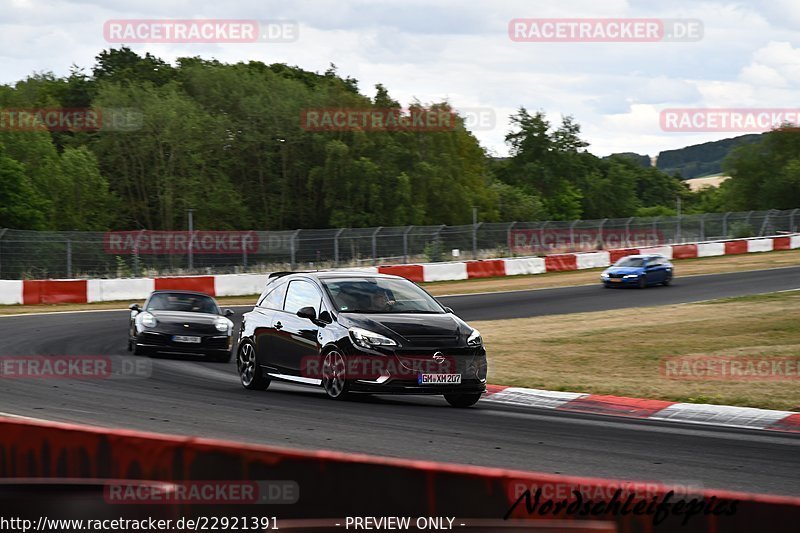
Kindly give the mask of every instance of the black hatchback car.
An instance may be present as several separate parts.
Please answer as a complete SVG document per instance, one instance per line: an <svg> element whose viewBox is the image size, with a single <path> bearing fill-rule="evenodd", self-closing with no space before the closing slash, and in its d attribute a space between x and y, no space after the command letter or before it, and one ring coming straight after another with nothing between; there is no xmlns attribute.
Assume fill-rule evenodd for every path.
<svg viewBox="0 0 800 533"><path fill-rule="evenodd" d="M160 352L195 354L204 355L215 361L222 362L230 362L234 323L228 318L234 314L232 310L222 311L213 297L203 293L188 291L160 290L150 294L143 307L133 303L130 307L131 312L129 326L128 349L138 355L143 355Z"/></svg>
<svg viewBox="0 0 800 533"><path fill-rule="evenodd" d="M330 398L339 399L354 393L442 395L454 407L474 406L486 389L487 361L481 335L417 285L401 277L359 272L317 272L313 273L277 273L272 275L254 309L244 315L238 340L237 366L243 386L248 389L266 389L272 379L321 386Z"/></svg>

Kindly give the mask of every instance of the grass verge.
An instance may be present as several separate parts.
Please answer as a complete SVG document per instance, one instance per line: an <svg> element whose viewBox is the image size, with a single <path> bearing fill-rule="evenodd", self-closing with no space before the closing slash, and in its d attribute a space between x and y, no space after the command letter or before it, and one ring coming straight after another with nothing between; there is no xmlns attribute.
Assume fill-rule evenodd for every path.
<svg viewBox="0 0 800 533"><path fill-rule="evenodd" d="M544 389L614 395L695 403L708 403L800 411L800 380L782 381L689 381L669 379L661 374L662 358L674 356L715 356L761 358L783 357L800 358L800 290L699 303L513 320L474 322L484 337L489 353L491 383Z"/></svg>

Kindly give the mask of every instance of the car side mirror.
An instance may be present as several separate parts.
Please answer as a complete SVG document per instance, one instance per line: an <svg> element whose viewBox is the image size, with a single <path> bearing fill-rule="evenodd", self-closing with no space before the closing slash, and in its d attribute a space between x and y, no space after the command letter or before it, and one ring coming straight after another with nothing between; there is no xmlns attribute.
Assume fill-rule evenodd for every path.
<svg viewBox="0 0 800 533"><path fill-rule="evenodd" d="M447 313L451 314L455 314L453 309L449 307L444 307L444 309Z"/></svg>
<svg viewBox="0 0 800 533"><path fill-rule="evenodd" d="M234 315L235 314L233 310L231 309L226 309L223 311L223 315L226 317L230 317Z"/></svg>
<svg viewBox="0 0 800 533"><path fill-rule="evenodd" d="M314 321L317 317L315 308L308 306L309 307L304 307L297 311L297 316L299 317L308 319Z"/></svg>
<svg viewBox="0 0 800 533"><path fill-rule="evenodd" d="M323 323L328 324L332 324L333 320L330 314L327 310L323 310L320 314L318 320Z"/></svg>
<svg viewBox="0 0 800 533"><path fill-rule="evenodd" d="M135 311L137 312L141 310L139 304L134 303L129 306L129 308L131 311Z"/></svg>

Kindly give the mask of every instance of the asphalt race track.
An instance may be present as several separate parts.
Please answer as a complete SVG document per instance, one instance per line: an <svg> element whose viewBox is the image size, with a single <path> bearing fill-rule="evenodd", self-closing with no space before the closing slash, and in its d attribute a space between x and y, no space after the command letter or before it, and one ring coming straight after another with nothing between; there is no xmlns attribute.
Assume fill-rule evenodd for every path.
<svg viewBox="0 0 800 533"><path fill-rule="evenodd" d="M0 412L44 419L227 439L299 448L326 449L556 473L690 484L706 487L800 496L800 437L788 434L708 427L482 404L473 409L459 410L448 407L443 399L420 397L371 397L338 403L326 399L321 391L274 383L267 392L249 392L240 387L234 365L159 356L151 359L154 371L149 379L113 380L48 380L0 379ZM674 287L639 290L608 290L592 286L441 298L467 320L503 318L675 303L796 288L800 287L800 267L774 270L677 279ZM125 355L127 310L0 317L0 355Z"/></svg>
<svg viewBox="0 0 800 533"><path fill-rule="evenodd" d="M800 288L800 266L756 271L751 271L722 274L680 277L680 271L670 287L656 286L641 290L634 288L621 288L605 289L600 285L598 272L598 283L594 285L488 294L468 295L440 298L444 304L451 307L465 320L494 320L582 312L589 312L623 308L675 304L795 289Z"/></svg>

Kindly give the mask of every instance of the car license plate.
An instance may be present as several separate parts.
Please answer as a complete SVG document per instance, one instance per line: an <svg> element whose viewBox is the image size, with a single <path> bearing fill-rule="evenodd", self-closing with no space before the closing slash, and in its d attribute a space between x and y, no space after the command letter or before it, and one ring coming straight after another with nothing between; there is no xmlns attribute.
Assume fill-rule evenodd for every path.
<svg viewBox="0 0 800 533"><path fill-rule="evenodd" d="M440 385L461 384L461 374L419 374L418 379L418 385Z"/></svg>
<svg viewBox="0 0 800 533"><path fill-rule="evenodd" d="M201 342L201 337L195 336L188 336L176 335L172 337L173 342L200 344Z"/></svg>
<svg viewBox="0 0 800 533"><path fill-rule="evenodd" d="M622 281L622 280L617 278L615 279L613 278L609 280L612 282L616 282L618 283Z"/></svg>

